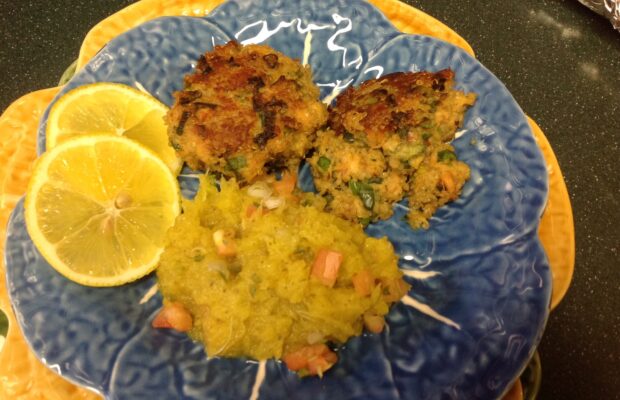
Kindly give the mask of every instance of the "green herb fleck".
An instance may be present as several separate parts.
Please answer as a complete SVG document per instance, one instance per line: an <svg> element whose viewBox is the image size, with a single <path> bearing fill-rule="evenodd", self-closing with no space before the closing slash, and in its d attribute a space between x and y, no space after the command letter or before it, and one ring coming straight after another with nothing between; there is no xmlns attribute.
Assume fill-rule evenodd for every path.
<svg viewBox="0 0 620 400"><path fill-rule="evenodd" d="M427 129L431 128L432 124L432 121L428 120L423 121L420 125L422 128Z"/></svg>
<svg viewBox="0 0 620 400"><path fill-rule="evenodd" d="M199 262L203 260L205 258L206 250L202 247L199 246L192 249L190 253L190 258L192 258L195 262Z"/></svg>

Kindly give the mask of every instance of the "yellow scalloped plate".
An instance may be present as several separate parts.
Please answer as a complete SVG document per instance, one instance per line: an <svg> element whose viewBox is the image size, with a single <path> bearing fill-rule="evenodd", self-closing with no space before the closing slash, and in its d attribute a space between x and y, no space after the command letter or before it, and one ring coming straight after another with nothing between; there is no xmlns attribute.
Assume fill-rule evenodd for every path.
<svg viewBox="0 0 620 400"><path fill-rule="evenodd" d="M568 191L555 155L552 150L551 146L540 127L532 119L528 117L532 130L545 159L549 176L549 196L545 210L539 226L538 234L543 244L549 260L553 277L553 289L551 301L551 310L555 308L565 295L570 285L574 271L575 255L575 236L572 209Z"/></svg>
<svg viewBox="0 0 620 400"><path fill-rule="evenodd" d="M24 194L36 154L35 148L38 123L42 113L60 88L52 88L31 93L14 102L0 118L0 240L4 244L6 221L17 200ZM46 368L29 349L18 328L10 306L5 282L4 265L0 263L0 308L7 313L9 320L9 331L0 356L0 399L47 399L54 400L77 399L98 399L94 393L73 385ZM553 275L553 294L551 304L552 309L558 304L568 290L573 274L575 253L573 216L567 189L556 158L547 139L536 123L530 119L530 123L548 165L550 190L548 203L539 228L539 235L549 259ZM82 45L77 63L78 69L82 68L105 44L118 35L147 21L162 16L186 15L191 16L204 16L224 1L220 0L142 0L103 20L88 33ZM474 56L473 48L453 30L427 14L396 0L368 0L385 14L399 30L412 34L425 34L439 38L458 46Z"/></svg>
<svg viewBox="0 0 620 400"><path fill-rule="evenodd" d="M6 232L5 228L9 216L18 199L25 193L36 155L36 141L38 124L40 117L60 88L52 88L31 93L19 99L9 106L0 118L0 241L4 243ZM97 399L100 397L87 390L76 386L65 380L43 365L30 350L19 329L10 306L6 286L3 260L0 263L0 307L7 315L9 322L9 330L0 357L0 399L51 399L55 400L78 399Z"/></svg>

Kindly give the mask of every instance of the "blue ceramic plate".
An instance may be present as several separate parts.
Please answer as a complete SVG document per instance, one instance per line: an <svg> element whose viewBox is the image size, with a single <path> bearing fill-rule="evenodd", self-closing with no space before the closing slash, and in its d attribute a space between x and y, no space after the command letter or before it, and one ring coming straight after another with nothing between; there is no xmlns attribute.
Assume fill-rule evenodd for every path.
<svg viewBox="0 0 620 400"><path fill-rule="evenodd" d="M150 328L150 322L161 305L161 295L145 296L156 283L155 276L118 288L95 289L76 285L56 273L40 256L26 233L21 202L11 217L6 248L7 273L10 295L23 332L37 355L50 367L72 381L94 389L110 399L367 399L463 399L499 397L522 369L540 339L548 313L551 285L549 265L535 232L548 194L545 164L521 109L498 79L461 49L430 37L406 35L398 32L376 8L362 1L258 1L230 1L217 8L208 18L170 17L151 21L111 41L59 94L89 82L118 82L144 89L168 104L201 53L234 38L243 43L264 43L311 65L324 100L328 101L347 86L394 71L454 69L458 89L479 94L475 106L467 112L464 128L454 143L460 158L469 164L473 173L459 200L437 211L427 231L412 231L402 220L407 204L398 204L394 218L368 227L369 235L388 236L395 246L412 288L408 296L390 311L386 332L354 338L339 350L340 362L323 378L299 378L273 359L265 364L239 359L208 358L203 347L182 334ZM44 150L45 116L39 134L39 150ZM311 188L310 176L304 169L302 184Z"/></svg>

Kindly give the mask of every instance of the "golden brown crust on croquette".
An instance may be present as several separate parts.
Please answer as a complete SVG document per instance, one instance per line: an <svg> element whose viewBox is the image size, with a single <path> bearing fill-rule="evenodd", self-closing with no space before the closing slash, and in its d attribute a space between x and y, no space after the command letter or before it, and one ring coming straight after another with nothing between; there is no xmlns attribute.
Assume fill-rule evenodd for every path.
<svg viewBox="0 0 620 400"><path fill-rule="evenodd" d="M257 45L243 46L231 40L200 57L193 73L186 76L184 89L174 94L175 102L168 115L170 141L184 161L193 169L207 169L248 183L267 173L284 169L296 171L300 161L311 147L316 130L325 123L327 116L326 107L319 101L319 90L313 83L310 69L267 46Z"/></svg>
<svg viewBox="0 0 620 400"><path fill-rule="evenodd" d="M450 69L437 72L400 72L364 82L358 88L350 87L336 99L336 104L329 109L328 128L319 131L315 146L317 152L309 159L316 187L330 202L329 206L334 213L347 219L365 222L389 218L392 214L392 204L407 196L410 202L409 222L415 228L428 226L428 220L437 208L457 198L463 185L469 177L469 167L457 159L453 149L448 143L462 124L465 112L475 101L475 95L452 90L454 74Z"/></svg>
<svg viewBox="0 0 620 400"><path fill-rule="evenodd" d="M357 88L349 87L337 98L335 106L330 109L328 125L338 134L350 133L363 136L371 147L383 147L390 151L390 139L396 134L407 136L408 142L420 135L424 124L428 122L434 123L442 134L438 138L445 142L452 140L455 131L462 124L464 112L475 100L475 95L452 90L454 72L447 69L434 73L424 71L416 73L406 72L399 72L386 75L378 79L365 81Z"/></svg>

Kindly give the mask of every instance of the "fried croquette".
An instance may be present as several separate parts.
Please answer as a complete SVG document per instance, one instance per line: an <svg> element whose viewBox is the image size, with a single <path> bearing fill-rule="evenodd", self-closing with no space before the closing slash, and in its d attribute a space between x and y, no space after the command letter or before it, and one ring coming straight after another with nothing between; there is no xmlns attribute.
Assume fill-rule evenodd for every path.
<svg viewBox="0 0 620 400"><path fill-rule="evenodd" d="M242 183L249 183L264 175L285 170L296 173L300 162L312 145L316 130L325 124L327 117L326 107L319 99L319 90L313 83L310 69L267 46L259 45L242 45L232 41L201 56L193 72L185 77L184 89L174 94L175 101L167 116L170 141L182 159L192 168L198 170L209 170L227 177L234 177Z"/></svg>
<svg viewBox="0 0 620 400"><path fill-rule="evenodd" d="M313 156L309 159L316 188L326 198L333 213L349 220L356 220L364 224L389 217L393 214L393 204L408 196L409 203L408 221L413 228L427 228L428 221L436 209L457 198L464 184L469 178L469 167L457 159L454 149L449 143L463 122L465 112L475 102L476 96L452 89L454 74L450 69L436 72L400 72L364 82L357 88L350 87L336 99L336 104L329 109L328 127L318 132Z"/></svg>

